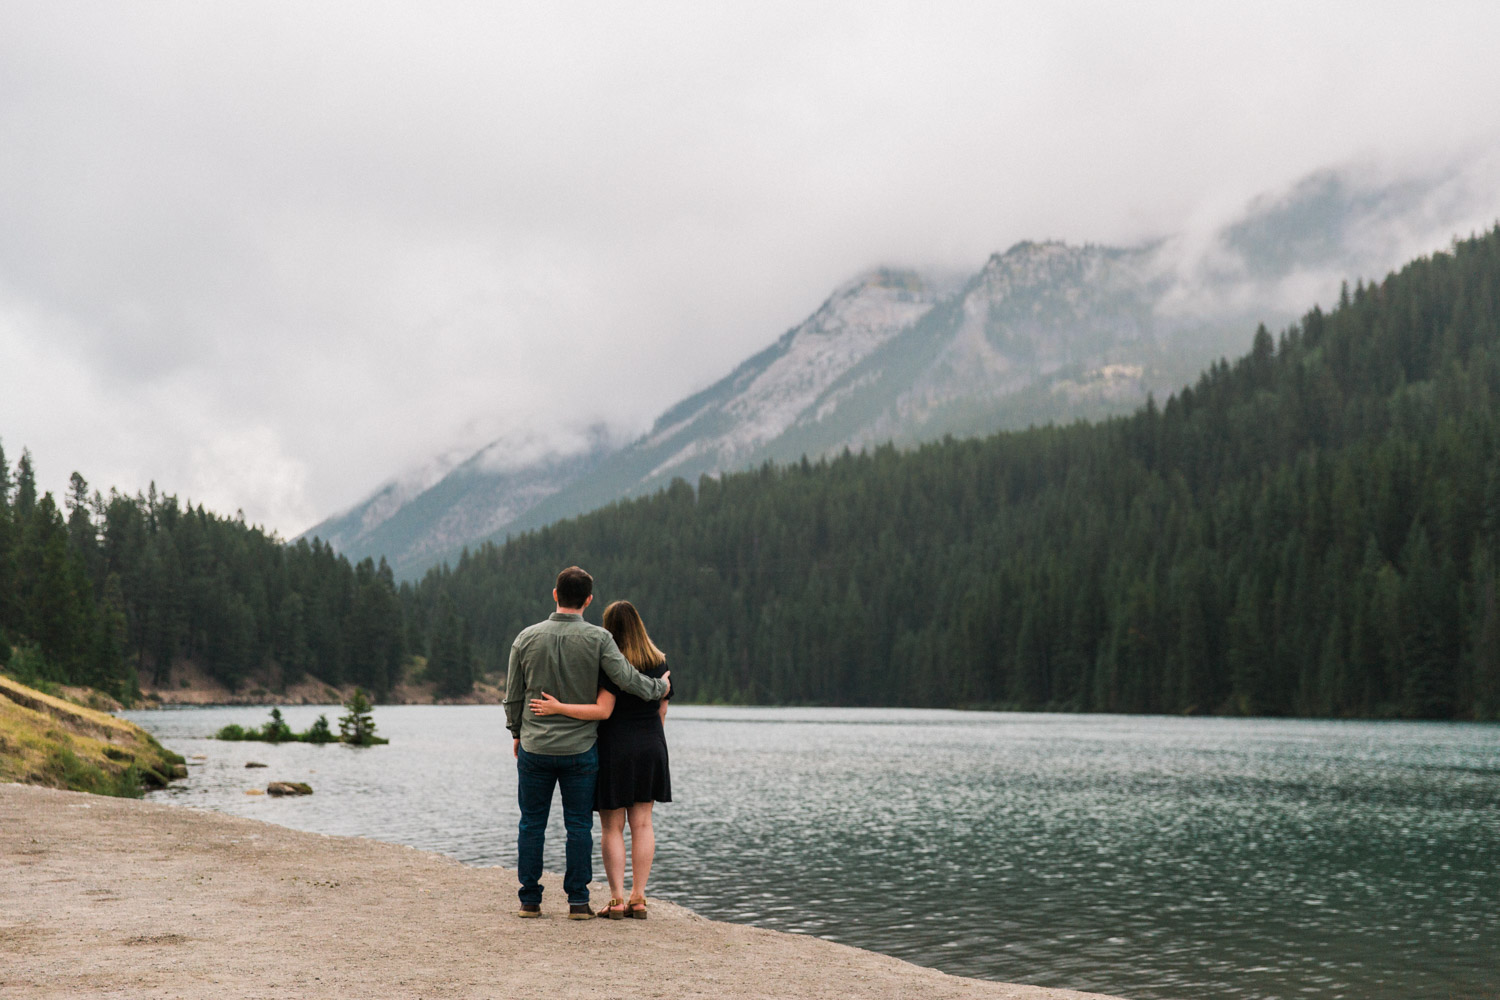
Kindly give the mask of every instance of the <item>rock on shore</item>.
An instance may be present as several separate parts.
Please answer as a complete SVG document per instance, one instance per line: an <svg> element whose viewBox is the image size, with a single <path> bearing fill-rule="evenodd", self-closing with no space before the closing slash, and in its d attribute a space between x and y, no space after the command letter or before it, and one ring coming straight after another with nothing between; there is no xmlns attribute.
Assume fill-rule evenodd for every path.
<svg viewBox="0 0 1500 1000"><path fill-rule="evenodd" d="M346 702L355 689L354 685L335 686L308 675L294 684L281 684L273 671L254 674L238 689L230 689L194 661L178 661L163 683L153 683L148 679L143 684L141 709L183 705L337 705ZM477 680L473 690L459 698L436 698L436 683L421 678L424 660L419 657L402 665L403 676L381 700L381 704L439 704L498 705L504 701L504 673Z"/></svg>
<svg viewBox="0 0 1500 1000"><path fill-rule="evenodd" d="M299 796L312 794L312 789L307 783L298 782L273 781L266 788L267 794L278 797L285 796Z"/></svg>
<svg viewBox="0 0 1500 1000"><path fill-rule="evenodd" d="M503 868L469 868L442 856L375 841L310 834L250 820L157 803L106 798L13 784L0 786L0 980L9 993L44 1000L87 996L205 998L237 997L448 998L824 998L1012 998L1016 1000L1079 1000L1097 995L964 979L820 939L710 921L669 903L653 902L651 921L568 921L558 879L549 875L544 920L516 920L515 874Z"/></svg>

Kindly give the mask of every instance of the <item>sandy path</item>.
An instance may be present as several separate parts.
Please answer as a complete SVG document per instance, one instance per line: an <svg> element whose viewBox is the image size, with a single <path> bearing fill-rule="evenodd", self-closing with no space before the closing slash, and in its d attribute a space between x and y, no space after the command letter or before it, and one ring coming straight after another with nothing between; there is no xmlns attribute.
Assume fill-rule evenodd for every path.
<svg viewBox="0 0 1500 1000"><path fill-rule="evenodd" d="M1079 998L1093 995L964 979L822 940L706 920L680 907L655 902L649 921L569 921L559 917L560 884L549 878L547 919L527 921L514 918L515 878L511 870L471 868L435 854L363 839L329 837L181 807L0 783L0 997L290 998L809 997L865 998L948 997Z"/></svg>

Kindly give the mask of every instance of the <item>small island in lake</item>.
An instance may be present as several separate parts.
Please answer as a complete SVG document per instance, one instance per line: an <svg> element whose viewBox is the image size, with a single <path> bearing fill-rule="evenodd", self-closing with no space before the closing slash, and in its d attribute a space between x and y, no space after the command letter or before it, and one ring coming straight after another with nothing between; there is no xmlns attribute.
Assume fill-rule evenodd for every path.
<svg viewBox="0 0 1500 1000"><path fill-rule="evenodd" d="M373 719L373 707L362 689L357 688L344 705L347 713L339 719L339 734L333 733L325 715L319 715L310 728L300 733L293 731L285 721L279 708L272 708L268 721L260 728L246 728L236 724L225 725L213 737L225 741L253 741L273 743L296 742L323 744L338 742L358 746L386 745L390 740L375 735L376 726Z"/></svg>

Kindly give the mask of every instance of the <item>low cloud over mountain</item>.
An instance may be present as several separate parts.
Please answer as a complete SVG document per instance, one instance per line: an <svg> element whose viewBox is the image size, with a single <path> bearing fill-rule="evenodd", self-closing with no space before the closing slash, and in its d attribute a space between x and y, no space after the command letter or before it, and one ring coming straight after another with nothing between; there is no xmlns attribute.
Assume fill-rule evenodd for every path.
<svg viewBox="0 0 1500 1000"><path fill-rule="evenodd" d="M354 508L307 531L353 556L386 556L402 575L413 575L470 545L532 528L671 483L769 462L788 462L892 443L907 447L948 434L970 435L1122 412L1192 381L1211 360L1244 350L1258 322L1276 328L1316 301L1330 302L1343 279L1375 278L1407 256L1441 246L1470 217L1483 171L1449 172L1390 180L1368 171L1346 170L1315 173L1286 191L1258 198L1231 221L1129 247L1076 246L1057 241L1023 242L993 256L968 276L892 268L875 269L840 286L808 318L714 384L666 409L644 436L621 443L602 427L498 438L460 461L451 456L390 481Z"/></svg>

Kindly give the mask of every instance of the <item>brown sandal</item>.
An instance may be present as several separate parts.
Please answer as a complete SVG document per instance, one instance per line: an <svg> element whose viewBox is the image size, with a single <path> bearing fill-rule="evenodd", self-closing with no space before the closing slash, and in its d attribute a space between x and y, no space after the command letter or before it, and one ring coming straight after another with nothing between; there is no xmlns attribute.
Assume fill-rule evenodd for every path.
<svg viewBox="0 0 1500 1000"><path fill-rule="evenodd" d="M643 899L629 901L626 905L625 915L631 918L638 919L648 919L647 902Z"/></svg>
<svg viewBox="0 0 1500 1000"><path fill-rule="evenodd" d="M597 912L598 916L613 920L617 920L624 919L627 915L625 907L625 901L612 897L606 906Z"/></svg>

